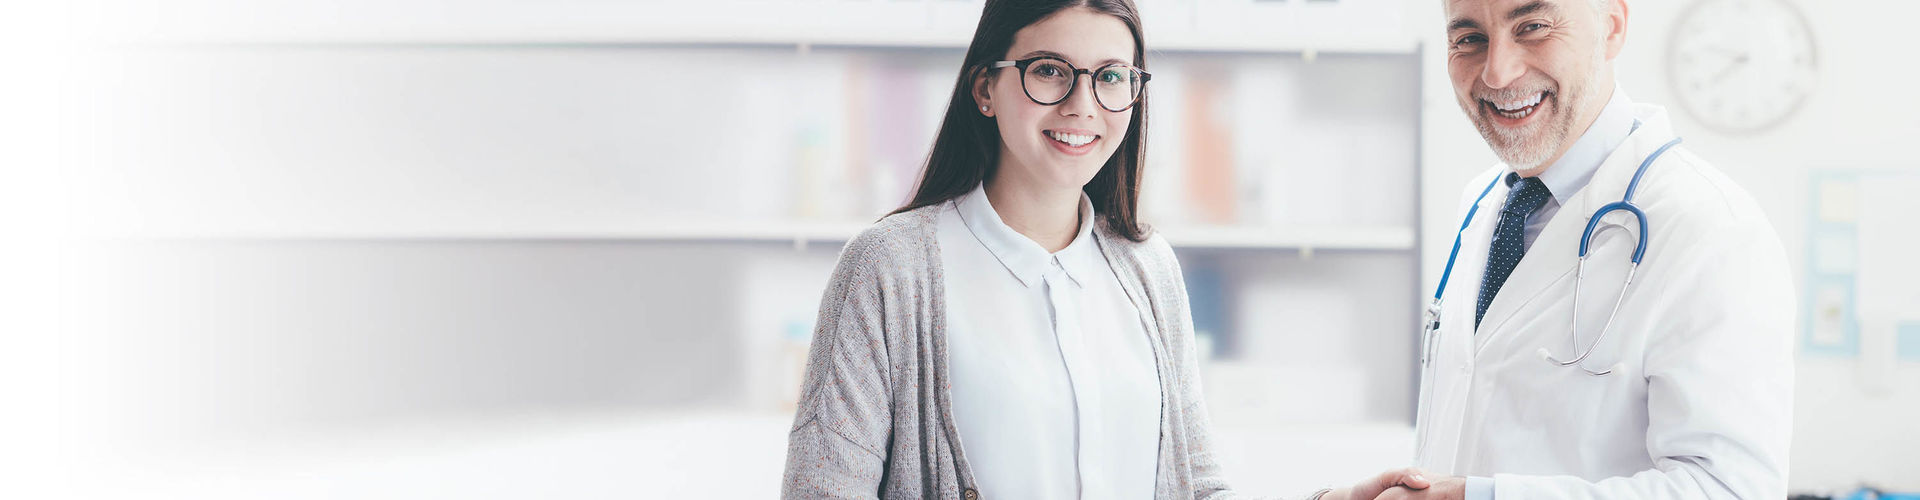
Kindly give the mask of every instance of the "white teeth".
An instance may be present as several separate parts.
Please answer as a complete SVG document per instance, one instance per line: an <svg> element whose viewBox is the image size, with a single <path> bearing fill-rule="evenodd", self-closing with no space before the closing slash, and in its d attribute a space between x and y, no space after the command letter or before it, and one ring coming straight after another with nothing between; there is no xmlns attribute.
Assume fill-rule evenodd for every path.
<svg viewBox="0 0 1920 500"><path fill-rule="evenodd" d="M1087 135L1070 134L1051 131L1047 131L1046 134L1053 139L1075 147L1081 146L1091 142L1095 139L1095 136Z"/></svg>
<svg viewBox="0 0 1920 500"><path fill-rule="evenodd" d="M1498 111L1497 113L1510 119L1520 119L1528 116L1535 110L1529 109L1516 112Z"/></svg>
<svg viewBox="0 0 1920 500"><path fill-rule="evenodd" d="M1539 104L1543 100L1544 92L1534 94L1530 99L1519 101L1515 101L1507 103L1496 103L1495 107L1501 111L1505 111L1509 112L1521 110L1521 109Z"/></svg>

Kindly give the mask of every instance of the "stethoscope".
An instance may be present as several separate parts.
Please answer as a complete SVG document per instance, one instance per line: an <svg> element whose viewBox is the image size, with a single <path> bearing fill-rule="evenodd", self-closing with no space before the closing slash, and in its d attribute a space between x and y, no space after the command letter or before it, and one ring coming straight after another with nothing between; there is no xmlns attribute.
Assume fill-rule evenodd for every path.
<svg viewBox="0 0 1920 500"><path fill-rule="evenodd" d="M1579 353L1572 359L1563 361L1555 357L1544 347L1537 351L1541 357L1560 366L1576 366L1587 358L1602 341L1610 328L1648 245L1648 225L1646 214L1632 201L1638 185L1649 166L1672 147L1682 142L1682 138L1675 138L1662 146L1644 160L1632 178L1622 200L1602 206L1590 217L1580 241L1572 310L1572 320L1569 331L1570 347ZM1623 287L1614 304L1600 333L1585 350L1579 350L1577 338L1579 292L1584 278L1590 243L1602 218L1615 211L1625 211L1632 214L1639 228L1638 241L1633 253ZM1462 234L1471 223L1480 204L1502 176L1496 176L1477 197L1457 233L1442 278L1426 310L1423 334L1422 366L1427 365L1431 360L1440 324L1442 298L1460 249ZM1593 377L1608 375L1621 365L1617 364L1601 372L1579 367ZM1614 224L1609 227L1625 228L1624 224Z"/></svg>

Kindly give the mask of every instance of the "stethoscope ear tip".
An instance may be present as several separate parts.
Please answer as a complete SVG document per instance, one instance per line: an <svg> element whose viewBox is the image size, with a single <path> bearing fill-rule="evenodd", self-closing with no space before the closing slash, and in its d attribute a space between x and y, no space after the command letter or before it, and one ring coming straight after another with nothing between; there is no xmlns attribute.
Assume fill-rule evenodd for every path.
<svg viewBox="0 0 1920 500"><path fill-rule="evenodd" d="M1545 348L1541 348L1537 350L1538 356L1544 360L1553 361L1552 357L1549 351Z"/></svg>

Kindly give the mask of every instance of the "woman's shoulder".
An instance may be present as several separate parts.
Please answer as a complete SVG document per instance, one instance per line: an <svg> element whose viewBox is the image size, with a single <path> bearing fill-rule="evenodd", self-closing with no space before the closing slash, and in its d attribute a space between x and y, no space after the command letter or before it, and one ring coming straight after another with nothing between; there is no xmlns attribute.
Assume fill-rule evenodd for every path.
<svg viewBox="0 0 1920 500"><path fill-rule="evenodd" d="M935 231L939 216L946 204L940 203L917 208L889 215L863 230L848 241L841 251L840 266L846 270L856 270L868 275L914 275L926 272L935 264L937 240Z"/></svg>
<svg viewBox="0 0 1920 500"><path fill-rule="evenodd" d="M1129 238L1123 233L1111 227L1111 222L1102 217L1101 223L1096 225L1096 230L1100 236L1100 241L1107 249L1106 253L1111 257L1118 257L1140 267L1147 272L1178 272L1178 261L1173 249L1160 232L1150 227L1143 227L1139 232L1144 236L1138 241Z"/></svg>

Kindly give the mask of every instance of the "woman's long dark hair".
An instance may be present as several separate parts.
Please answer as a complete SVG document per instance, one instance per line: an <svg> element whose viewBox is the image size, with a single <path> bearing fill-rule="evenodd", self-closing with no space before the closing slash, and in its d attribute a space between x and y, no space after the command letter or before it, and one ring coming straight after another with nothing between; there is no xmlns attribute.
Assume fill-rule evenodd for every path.
<svg viewBox="0 0 1920 500"><path fill-rule="evenodd" d="M1143 37L1137 10L1131 0L987 0L949 103L912 200L893 214L944 202L967 193L991 176L998 164L1001 139L995 120L978 112L972 91L975 79L988 69L989 63L1005 58L1016 32L1064 9L1082 6L1117 17L1124 22L1134 37L1134 66L1146 69ZM1131 241L1144 241L1149 232L1137 222L1138 196L1144 149L1148 102L1145 91L1132 110L1132 120L1118 149L1083 189L1108 227Z"/></svg>

